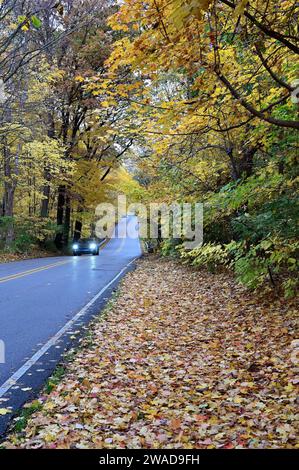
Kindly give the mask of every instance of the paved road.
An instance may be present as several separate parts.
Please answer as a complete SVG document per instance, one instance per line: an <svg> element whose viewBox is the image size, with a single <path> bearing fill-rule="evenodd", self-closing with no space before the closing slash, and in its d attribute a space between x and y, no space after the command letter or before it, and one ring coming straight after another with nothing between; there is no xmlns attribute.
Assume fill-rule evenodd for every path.
<svg viewBox="0 0 299 470"><path fill-rule="evenodd" d="M61 356L62 352L70 346L74 331L77 331L99 311L121 278L132 265L132 261L141 255L139 239L126 236L127 223L134 227L137 235L137 218L129 217L120 222L118 229L118 237L111 240L100 252L98 257L87 256L77 257L61 257L29 260L0 265L0 408L11 406L14 410L30 397L27 395L37 390L51 373ZM7 417L0 416L0 432L3 431ZM5 344L5 363L1 364L1 353Z"/></svg>

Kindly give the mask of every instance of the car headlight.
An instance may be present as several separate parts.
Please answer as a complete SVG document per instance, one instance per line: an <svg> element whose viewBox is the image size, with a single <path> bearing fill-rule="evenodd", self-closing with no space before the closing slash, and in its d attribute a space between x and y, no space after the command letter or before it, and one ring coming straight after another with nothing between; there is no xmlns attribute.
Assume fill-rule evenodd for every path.
<svg viewBox="0 0 299 470"><path fill-rule="evenodd" d="M74 244L73 247L74 250L78 250L79 249L79 245L78 244Z"/></svg>
<svg viewBox="0 0 299 470"><path fill-rule="evenodd" d="M97 248L97 245L95 243L91 243L89 246L91 250L92 249L93 250Z"/></svg>

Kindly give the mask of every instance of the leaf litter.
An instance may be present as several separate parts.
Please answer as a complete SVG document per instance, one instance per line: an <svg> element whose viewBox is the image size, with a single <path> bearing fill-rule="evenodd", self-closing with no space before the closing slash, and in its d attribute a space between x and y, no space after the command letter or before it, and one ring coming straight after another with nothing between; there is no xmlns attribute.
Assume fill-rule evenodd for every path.
<svg viewBox="0 0 299 470"><path fill-rule="evenodd" d="M42 409L33 415L22 433L10 433L4 444L5 448L151 448L155 449L196 448L296 448L298 431L297 397L298 377L298 335L296 331L297 301L278 298L273 294L265 296L251 293L239 284L227 273L215 274L200 272L176 262L150 256L142 260L135 271L128 274L122 283L118 296L107 313L91 326L91 336L69 365L65 376L49 395L41 395Z"/></svg>

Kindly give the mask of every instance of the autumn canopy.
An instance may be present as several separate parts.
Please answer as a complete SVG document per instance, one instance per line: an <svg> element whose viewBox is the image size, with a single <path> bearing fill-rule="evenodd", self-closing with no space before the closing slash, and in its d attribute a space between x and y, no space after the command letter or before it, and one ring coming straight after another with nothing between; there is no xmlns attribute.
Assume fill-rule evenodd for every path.
<svg viewBox="0 0 299 470"><path fill-rule="evenodd" d="M298 7L296 1L254 0L126 0L122 2L89 0L84 2L78 0L42 3L7 0L0 5L3 38L1 44L2 87L1 102L1 248L9 252L20 252L38 243L42 247L68 250L72 240L93 233L95 207L102 201L115 201L117 194L126 194L132 202L203 202L205 206L205 246L194 253L185 253L175 246L179 241L166 241L161 247L165 252L183 256L198 265L229 266L246 285L255 288L267 281L291 295L295 288L296 254L298 247L296 228L298 209L296 198L298 143Z"/></svg>

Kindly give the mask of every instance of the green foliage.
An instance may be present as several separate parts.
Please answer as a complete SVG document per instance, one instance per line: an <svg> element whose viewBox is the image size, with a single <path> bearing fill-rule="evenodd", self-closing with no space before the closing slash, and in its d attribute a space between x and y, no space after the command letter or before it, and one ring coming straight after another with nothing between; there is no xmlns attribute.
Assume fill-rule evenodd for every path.
<svg viewBox="0 0 299 470"><path fill-rule="evenodd" d="M27 31L30 29L31 25L35 28L38 29L40 29L42 25L42 21L35 15L30 16L32 17L28 17L25 15L20 15L18 18L18 22L21 26L22 30L26 32Z"/></svg>
<svg viewBox="0 0 299 470"><path fill-rule="evenodd" d="M234 271L238 280L251 289L257 289L269 281L274 288L282 287L285 295L289 297L295 293L297 283L296 278L298 270L298 230L299 208L298 199L295 194L296 175L291 157L285 160L284 173L280 173L275 160L246 179L235 181L224 186L217 192L208 195L205 205L205 216L204 223L206 246L189 253L182 253L183 258L193 259L193 264L199 266L205 266L214 269L224 264L220 254L223 254L224 259L230 260L229 265Z"/></svg>
<svg viewBox="0 0 299 470"><path fill-rule="evenodd" d="M181 240L177 239L167 239L162 242L160 249L162 256L178 257L179 253L178 254L178 249L180 246L182 242Z"/></svg>
<svg viewBox="0 0 299 470"><path fill-rule="evenodd" d="M226 247L233 258L231 265L235 271L238 280L250 288L254 289L263 285L268 278L275 286L279 275L283 279L282 286L286 297L292 296L295 292L297 283L296 276L299 266L298 258L299 248L299 242L294 239L287 240L276 237L264 238L260 243L248 246L246 242L233 242Z"/></svg>
<svg viewBox="0 0 299 470"><path fill-rule="evenodd" d="M48 380L45 387L45 392L48 394L50 394L57 386L61 381L63 377L65 374L66 369L62 366L58 366L55 370L51 377Z"/></svg>
<svg viewBox="0 0 299 470"><path fill-rule="evenodd" d="M13 429L15 432L19 433L23 432L26 427L31 416L38 411L42 409L42 404L37 400L29 404L24 406L19 415L16 419L15 422Z"/></svg>
<svg viewBox="0 0 299 470"><path fill-rule="evenodd" d="M211 272L216 272L217 268L226 266L229 260L227 250L223 246L218 244L209 243L194 249L195 250L190 251L185 251L183 247L181 247L180 251L182 259L184 259L189 262L194 266L200 268L205 267Z"/></svg>
<svg viewBox="0 0 299 470"><path fill-rule="evenodd" d="M36 16L34 15L32 16L31 17L31 22L33 26L37 29L40 29L42 25L42 21Z"/></svg>
<svg viewBox="0 0 299 470"><path fill-rule="evenodd" d="M267 202L250 214L246 212L232 220L232 227L235 234L238 238L249 240L252 242L256 242L265 237L269 234L274 232L285 238L290 238L298 236L298 228L296 221L299 217L299 207L298 200L291 196L282 195L272 201Z"/></svg>
<svg viewBox="0 0 299 470"><path fill-rule="evenodd" d="M46 243L53 238L56 232L56 226L50 219L33 217L22 218L18 217L0 217L0 248L8 250L12 252L20 253L29 252L36 246L45 246ZM6 248L6 240L8 232L13 228L14 235L12 243Z"/></svg>
<svg viewBox="0 0 299 470"><path fill-rule="evenodd" d="M234 270L237 280L251 289L256 289L264 285L266 281L270 281L274 287L282 287L285 297L290 297L294 295L298 284L297 275L299 267L298 255L299 253L299 242L295 239L286 240L282 238L274 237L269 237L262 240L258 243L249 245L246 240L238 241L232 241L230 244L222 245L214 243L208 243L191 251L186 251L181 244L179 248L181 259L187 261L193 266L200 268L206 268L211 272L216 272L219 268L228 267Z"/></svg>
<svg viewBox="0 0 299 470"><path fill-rule="evenodd" d="M257 258L253 256L247 255L249 256L239 258L234 264L237 277L238 281L239 280L248 287L254 289L262 285L266 278L267 274L267 264L266 260Z"/></svg>
<svg viewBox="0 0 299 470"><path fill-rule="evenodd" d="M282 289L286 297L294 295L297 285L298 261L298 234L299 204L294 192L295 182L294 166L291 166L291 171L280 174L277 168L271 164L249 178L232 182L223 187L216 193L209 194L205 204L205 216L204 220L205 238L205 245L190 252L180 250L182 258L191 262L194 266L205 267L214 272L220 267L227 266L234 270L237 280L251 289L257 289L269 282L273 287Z"/></svg>
<svg viewBox="0 0 299 470"><path fill-rule="evenodd" d="M298 290L299 284L298 279L286 279L288 280L284 281L282 286L284 291L285 297L287 298L291 298L295 296Z"/></svg>
<svg viewBox="0 0 299 470"><path fill-rule="evenodd" d="M4 216L2 217L0 217L0 244L2 245L4 244L6 235L9 228L13 222L13 218L12 217Z"/></svg>

